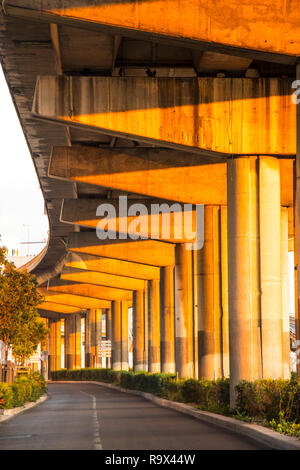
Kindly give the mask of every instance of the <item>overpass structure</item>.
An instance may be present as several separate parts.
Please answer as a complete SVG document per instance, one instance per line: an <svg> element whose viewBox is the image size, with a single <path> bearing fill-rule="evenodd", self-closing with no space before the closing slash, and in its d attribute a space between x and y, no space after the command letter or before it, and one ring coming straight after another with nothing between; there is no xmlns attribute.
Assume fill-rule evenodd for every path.
<svg viewBox="0 0 300 470"><path fill-rule="evenodd" d="M50 227L48 246L42 256L28 267L36 276L45 298L39 311L50 323L50 369L59 368L61 363L61 320L65 322L65 364L71 368L81 366L81 318L85 319L85 366L99 366L97 346L101 333L101 316L106 315L106 335L112 342L111 368L128 369L128 307L133 309L133 369L177 373L181 376L212 379L230 375L233 402L235 385L242 379L275 378L288 377L290 373L289 352L288 251L295 251L296 332L299 340L297 267L299 263L299 110L296 79L300 79L300 13L297 0L267 0L261 4L253 0L73 0L3 0L0 19L0 50L3 68L30 150L44 196ZM204 205L204 244L189 249L195 240L175 233L179 225L174 212L171 218L171 236L163 234L163 215L144 214L139 229L144 238L136 240L130 238L133 217L124 222L118 206L120 196L127 196L129 208L139 204L176 203L180 215L188 203L192 222L198 205ZM97 238L96 227L104 214L96 214L100 204L109 204L117 210L110 222L122 236L115 240ZM155 218L157 229L153 238L149 238L149 224Z"/></svg>

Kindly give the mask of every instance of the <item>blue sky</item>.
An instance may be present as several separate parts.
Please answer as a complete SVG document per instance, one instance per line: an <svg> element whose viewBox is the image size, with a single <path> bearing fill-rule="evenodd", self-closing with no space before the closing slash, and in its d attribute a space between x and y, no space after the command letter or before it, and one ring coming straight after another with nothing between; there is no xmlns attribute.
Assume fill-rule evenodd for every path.
<svg viewBox="0 0 300 470"><path fill-rule="evenodd" d="M44 206L43 197L28 148L3 75L1 67L0 68L0 190L0 234L4 243L10 248L21 249L24 254L33 254L39 252L42 245L21 246L18 242L29 241L41 241L48 238L48 221L44 213Z"/></svg>

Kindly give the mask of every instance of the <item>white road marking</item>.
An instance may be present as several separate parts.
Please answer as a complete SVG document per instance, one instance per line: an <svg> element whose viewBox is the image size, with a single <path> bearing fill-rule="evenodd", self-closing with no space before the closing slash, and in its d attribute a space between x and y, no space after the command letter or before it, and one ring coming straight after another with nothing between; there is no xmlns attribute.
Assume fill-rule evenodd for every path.
<svg viewBox="0 0 300 470"><path fill-rule="evenodd" d="M93 402L92 406L93 412L93 435L94 449L97 450L103 450L100 434L100 425L97 410L97 406L96 398L95 396L90 394L83 391L80 391L81 393L89 396L92 397L92 402Z"/></svg>

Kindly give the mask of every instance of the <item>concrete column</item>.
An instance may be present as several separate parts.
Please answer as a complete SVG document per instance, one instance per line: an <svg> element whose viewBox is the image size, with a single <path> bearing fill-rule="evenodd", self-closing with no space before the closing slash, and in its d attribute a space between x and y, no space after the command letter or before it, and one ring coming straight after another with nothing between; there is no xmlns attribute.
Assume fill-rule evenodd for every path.
<svg viewBox="0 0 300 470"><path fill-rule="evenodd" d="M223 377L229 377L229 322L228 299L228 254L227 231L227 206L221 206L221 274L221 310L222 332L222 361Z"/></svg>
<svg viewBox="0 0 300 470"><path fill-rule="evenodd" d="M97 368L101 368L102 366L102 359L99 355L99 343L102 339L102 309L96 309L95 316L95 367Z"/></svg>
<svg viewBox="0 0 300 470"><path fill-rule="evenodd" d="M149 370L149 359L150 355L149 346L149 333L150 323L149 316L151 311L150 298L150 281L144 281L144 295L143 293L144 299L144 342L145 346L144 357L144 370L147 371Z"/></svg>
<svg viewBox="0 0 300 470"><path fill-rule="evenodd" d="M122 363L121 348L122 336L121 329L122 325L121 324L121 301L113 301L112 304L112 370L121 370L121 361Z"/></svg>
<svg viewBox="0 0 300 470"><path fill-rule="evenodd" d="M96 313L95 309L89 309L86 319L87 319L86 324L86 359L87 367L95 367L95 332L96 318L95 320Z"/></svg>
<svg viewBox="0 0 300 470"><path fill-rule="evenodd" d="M253 157L247 158L228 158L227 185L228 199L228 289L229 311L229 343L230 365L231 407L235 405L235 387L240 380L244 379L252 381L259 378L260 360L260 349L259 322L260 310L259 287L259 235L258 184L257 159Z"/></svg>
<svg viewBox="0 0 300 470"><path fill-rule="evenodd" d="M161 269L162 275L162 280L161 278L162 288L161 317L161 367L163 373L175 373L175 325L174 302L174 267L166 267Z"/></svg>
<svg viewBox="0 0 300 470"><path fill-rule="evenodd" d="M176 370L180 377L193 377L194 373L193 352L194 354L193 342L194 338L193 327L193 295L192 288L193 284L192 273L192 251L187 248L185 244L180 244L176 246L175 283L175 307L176 329Z"/></svg>
<svg viewBox="0 0 300 470"><path fill-rule="evenodd" d="M50 325L49 339L50 345L50 352L49 363L50 373L55 370L56 370L56 322L51 320Z"/></svg>
<svg viewBox="0 0 300 470"><path fill-rule="evenodd" d="M61 368L61 344L62 346L61 337L61 321L59 320L55 322L55 330L56 328L55 335L55 364L56 370L62 369Z"/></svg>
<svg viewBox="0 0 300 470"><path fill-rule="evenodd" d="M121 304L121 334L122 338L121 351L122 362L121 363L121 370L128 370L129 368L128 357L128 302L126 301L122 301Z"/></svg>
<svg viewBox="0 0 300 470"><path fill-rule="evenodd" d="M112 316L111 309L106 309L106 340L110 340L112 343ZM106 363L107 368L111 368L111 365L112 361L111 357L108 357Z"/></svg>
<svg viewBox="0 0 300 470"><path fill-rule="evenodd" d="M155 373L161 371L160 344L160 280L151 280L150 283L150 313L148 317L149 319L149 372Z"/></svg>
<svg viewBox="0 0 300 470"><path fill-rule="evenodd" d="M300 273L299 275L300 267L300 103L298 103L296 107L296 113L297 117L296 126L297 146L296 151L295 174L294 179L295 190L294 209L294 236L295 244L294 242L295 284L295 318L296 340L300 342ZM300 80L300 62L297 63L296 70L296 76L297 80ZM297 366L297 372L299 378L300 376L300 360Z"/></svg>
<svg viewBox="0 0 300 470"><path fill-rule="evenodd" d="M134 371L146 370L145 355L145 329L144 306L144 291L139 290L134 292L133 301L133 365Z"/></svg>
<svg viewBox="0 0 300 470"><path fill-rule="evenodd" d="M219 378L223 375L221 350L222 338L221 297L221 288L220 277L221 271L220 248L220 206L205 206L204 215L204 225L205 229L204 238L204 247L199 251L198 258L199 291L199 355L199 376L212 380Z"/></svg>
<svg viewBox="0 0 300 470"><path fill-rule="evenodd" d="M276 379L282 377L282 303L281 280L281 231L280 220L281 216L280 199L280 168L279 159L272 157L259 157L259 205L260 227L260 268L261 290L261 325L262 347L262 366L263 377Z"/></svg>
<svg viewBox="0 0 300 470"><path fill-rule="evenodd" d="M282 207L281 210L281 271L282 293L282 336L283 359L282 358L283 366L283 379L290 379L290 337L289 314L289 282L288 259L288 207Z"/></svg>
<svg viewBox="0 0 300 470"><path fill-rule="evenodd" d="M74 321L73 325L74 331L73 329L74 339L74 356L75 354L74 368L81 368L81 315L79 314L75 314L74 317Z"/></svg>
<svg viewBox="0 0 300 470"><path fill-rule="evenodd" d="M199 331L199 300L198 293L199 295L198 286L198 250L192 250L192 263L193 283L192 287L193 291L193 336L194 334L193 343L193 354L194 374L194 378L197 379L199 378L199 344L198 339Z"/></svg>

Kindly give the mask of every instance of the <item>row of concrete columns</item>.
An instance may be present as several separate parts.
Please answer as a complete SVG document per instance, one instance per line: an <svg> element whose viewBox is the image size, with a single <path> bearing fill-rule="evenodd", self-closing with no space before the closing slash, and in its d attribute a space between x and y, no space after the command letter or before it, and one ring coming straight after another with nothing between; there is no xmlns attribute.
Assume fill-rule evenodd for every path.
<svg viewBox="0 0 300 470"><path fill-rule="evenodd" d="M205 206L205 235L204 247L196 252L187 244L176 244L176 258L175 267L162 267L160 280L145 281L144 289L135 291L133 297L133 366L135 371L144 370L155 372L177 373L183 377L202 377L213 379L230 375L232 388L242 379L273 378L288 377L290 373L289 354L288 255L288 209L280 206L280 171L278 159L271 157L251 157L231 158L228 163L228 185L227 206ZM112 301L111 309L106 312L107 338L112 340L112 360L106 364L116 370L128 370L128 301ZM103 310L90 310L86 322L86 365L93 367L101 366L96 346L101 338L100 320ZM80 367L80 315L76 314L67 318L65 331L66 367ZM51 337L56 339L51 341L51 368L57 368L59 343L56 324L51 324Z"/></svg>

